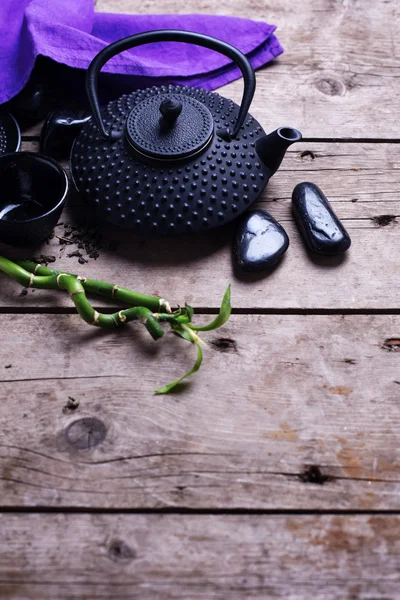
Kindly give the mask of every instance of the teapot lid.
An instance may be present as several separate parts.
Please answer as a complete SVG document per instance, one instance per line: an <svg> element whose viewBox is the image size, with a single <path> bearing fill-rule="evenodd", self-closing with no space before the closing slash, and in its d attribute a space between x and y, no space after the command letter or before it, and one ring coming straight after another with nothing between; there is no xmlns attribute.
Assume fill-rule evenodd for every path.
<svg viewBox="0 0 400 600"><path fill-rule="evenodd" d="M126 128L126 136L129 142L136 151L150 158L160 160L178 160L192 156L204 149L211 139L214 127L213 118L209 110L205 105L189 95L165 93L159 92L134 106L127 119Z"/></svg>

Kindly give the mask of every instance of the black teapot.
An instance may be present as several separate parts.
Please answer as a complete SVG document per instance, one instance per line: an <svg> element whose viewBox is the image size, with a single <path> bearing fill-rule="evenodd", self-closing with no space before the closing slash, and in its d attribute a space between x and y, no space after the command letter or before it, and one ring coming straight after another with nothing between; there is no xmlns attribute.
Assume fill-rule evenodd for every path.
<svg viewBox="0 0 400 600"><path fill-rule="evenodd" d="M94 117L85 124L75 140L71 153L71 172L75 185L84 198L95 208L95 214L101 219L133 230L142 235L172 235L204 230L225 224L239 216L257 199L270 178L278 168L288 146L301 139L300 131L283 126L267 136L259 123L248 112L255 90L255 74L247 58L236 48L217 39L196 33L172 30L158 30L127 37L108 46L95 57L89 67L86 79L86 90ZM241 70L244 80L244 91L240 107L232 101L217 94L186 86L166 85L152 87L125 95L100 110L97 92L97 79L103 65L116 54L143 44L167 41L192 43L220 52L234 61Z"/></svg>

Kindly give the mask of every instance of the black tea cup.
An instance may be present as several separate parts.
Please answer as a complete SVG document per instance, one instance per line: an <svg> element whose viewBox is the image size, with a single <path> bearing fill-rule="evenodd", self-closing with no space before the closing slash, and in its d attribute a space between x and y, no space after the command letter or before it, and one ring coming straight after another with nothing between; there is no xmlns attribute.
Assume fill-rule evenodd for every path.
<svg viewBox="0 0 400 600"><path fill-rule="evenodd" d="M0 241L16 246L25 246L38 244L48 237L57 223L65 203L68 189L68 179L64 170L55 160L42 154L29 152L19 152L0 155Z"/></svg>

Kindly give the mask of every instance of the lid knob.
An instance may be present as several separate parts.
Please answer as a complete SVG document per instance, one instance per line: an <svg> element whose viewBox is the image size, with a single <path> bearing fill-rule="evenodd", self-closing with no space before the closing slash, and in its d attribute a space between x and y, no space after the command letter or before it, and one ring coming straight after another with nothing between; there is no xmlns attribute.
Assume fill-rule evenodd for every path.
<svg viewBox="0 0 400 600"><path fill-rule="evenodd" d="M214 132L214 124L213 117L206 105L185 92L185 88L176 86L174 92L163 93L164 89L155 88L152 93L136 104L133 107L127 118L125 132L128 141L139 153L151 158L159 160L178 160L192 156L204 148L210 142Z"/></svg>
<svg viewBox="0 0 400 600"><path fill-rule="evenodd" d="M181 113L182 109L182 103L177 100L173 98L166 98L161 102L160 107L160 111L162 115L165 120L169 125L173 125Z"/></svg>

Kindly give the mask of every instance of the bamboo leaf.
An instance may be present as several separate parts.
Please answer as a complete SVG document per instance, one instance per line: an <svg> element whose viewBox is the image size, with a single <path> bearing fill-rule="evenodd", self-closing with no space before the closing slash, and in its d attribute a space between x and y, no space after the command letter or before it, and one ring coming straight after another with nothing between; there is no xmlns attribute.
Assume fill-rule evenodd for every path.
<svg viewBox="0 0 400 600"><path fill-rule="evenodd" d="M218 316L212 322L207 325L203 326L196 326L191 324L190 328L196 331L210 331L218 328L224 324L229 318L231 313L231 286L229 285L226 290L223 297L221 304L220 310Z"/></svg>
<svg viewBox="0 0 400 600"><path fill-rule="evenodd" d="M185 304L185 308L187 312L188 317L190 322L193 316L194 312L194 311L193 307L192 307L186 303Z"/></svg>
<svg viewBox="0 0 400 600"><path fill-rule="evenodd" d="M175 327L174 326L173 331L175 334L180 336L186 340L193 343L193 338L191 334L180 327Z"/></svg>
<svg viewBox="0 0 400 600"><path fill-rule="evenodd" d="M197 352L197 358L194 365L191 370L184 375L180 378L166 385L155 390L155 394L166 394L182 381L184 379L188 377L194 373L200 368L202 361L202 350L200 344L196 342ZM181 334L181 332L178 333ZM184 337L186 336L181 336Z"/></svg>

